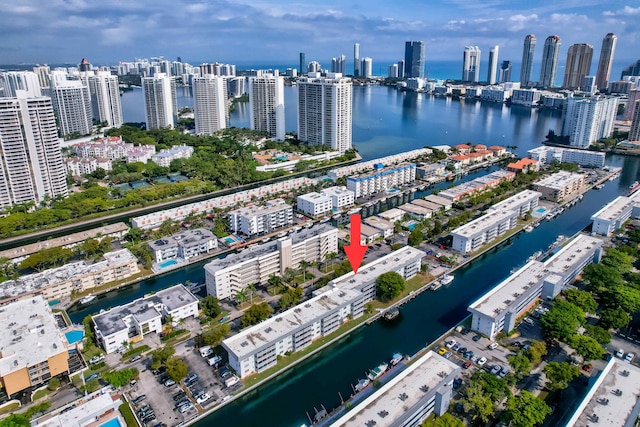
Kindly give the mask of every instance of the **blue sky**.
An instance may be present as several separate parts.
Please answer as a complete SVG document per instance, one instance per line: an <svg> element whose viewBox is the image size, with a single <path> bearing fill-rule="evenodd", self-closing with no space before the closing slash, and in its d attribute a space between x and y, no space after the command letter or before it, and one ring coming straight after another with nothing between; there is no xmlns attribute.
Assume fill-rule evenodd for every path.
<svg viewBox="0 0 640 427"><path fill-rule="evenodd" d="M591 43L594 47L594 64L598 57L603 37L610 31L618 36L616 60L630 63L640 58L640 0L617 1L567 0L445 0L291 1L253 0L242 1L186 0L0 0L0 63L76 63L85 56L94 64L111 64L136 57L163 56L173 60L178 56L194 64L206 61L249 63L296 63L298 52L305 51L307 60L324 60L344 53L351 63L354 41L361 44L361 56L369 56L379 63L399 59L403 56L404 40L426 40L427 61L461 60L464 45L479 45L485 58L491 45L500 45L500 60L520 61L524 35L532 33L537 36L536 62L541 57L544 38L555 33L562 38L561 56L564 60L568 47L574 43Z"/></svg>

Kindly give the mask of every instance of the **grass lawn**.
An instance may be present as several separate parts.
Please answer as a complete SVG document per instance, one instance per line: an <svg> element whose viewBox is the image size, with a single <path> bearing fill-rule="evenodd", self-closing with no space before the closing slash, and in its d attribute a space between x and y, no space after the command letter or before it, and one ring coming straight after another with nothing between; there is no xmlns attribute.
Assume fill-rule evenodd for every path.
<svg viewBox="0 0 640 427"><path fill-rule="evenodd" d="M16 402L15 402L1 408L0 409L0 414L4 414L8 413L13 412L17 409L20 408L20 404Z"/></svg>
<svg viewBox="0 0 640 427"><path fill-rule="evenodd" d="M98 347L93 345L89 345L85 342L84 348L83 352L82 352L85 359L88 360L95 356L99 355L103 353L103 350Z"/></svg>
<svg viewBox="0 0 640 427"><path fill-rule="evenodd" d="M127 425L127 427L138 427L138 424L134 416L131 408L129 404L129 403L124 402L126 403L121 404L118 409L119 411L123 416Z"/></svg>
<svg viewBox="0 0 640 427"><path fill-rule="evenodd" d="M43 388L45 389L41 389L34 393L33 398L34 401L46 396L52 393L48 388Z"/></svg>
<svg viewBox="0 0 640 427"><path fill-rule="evenodd" d="M416 291L432 281L434 277L428 273L419 273L418 275L409 280L405 282L405 288L398 297L391 301L384 303L378 300L374 300L370 302L376 309L382 309L386 308L395 303L401 299L409 295L411 292Z"/></svg>

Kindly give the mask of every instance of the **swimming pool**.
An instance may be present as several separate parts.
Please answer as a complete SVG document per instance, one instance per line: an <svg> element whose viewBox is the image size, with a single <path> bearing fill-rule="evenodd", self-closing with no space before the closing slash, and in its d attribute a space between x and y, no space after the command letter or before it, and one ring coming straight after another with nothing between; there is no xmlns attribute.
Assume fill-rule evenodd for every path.
<svg viewBox="0 0 640 427"><path fill-rule="evenodd" d="M65 336L69 344L73 344L83 339L84 333L84 331L80 330L73 330L75 331L70 331L65 333Z"/></svg>
<svg viewBox="0 0 640 427"><path fill-rule="evenodd" d="M538 207L540 208L536 209L536 212L539 213L543 213L547 210L546 209L542 207Z"/></svg>
<svg viewBox="0 0 640 427"><path fill-rule="evenodd" d="M163 268L165 268L176 264L178 263L174 260L168 260L159 264L160 267Z"/></svg>
<svg viewBox="0 0 640 427"><path fill-rule="evenodd" d="M122 427L122 425L117 417L115 417L104 423L99 425L99 427Z"/></svg>

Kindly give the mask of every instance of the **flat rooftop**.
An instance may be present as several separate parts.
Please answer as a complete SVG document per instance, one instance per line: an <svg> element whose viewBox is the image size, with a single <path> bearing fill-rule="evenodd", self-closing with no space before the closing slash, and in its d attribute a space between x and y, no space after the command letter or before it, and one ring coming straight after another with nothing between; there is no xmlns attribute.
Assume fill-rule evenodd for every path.
<svg viewBox="0 0 640 427"><path fill-rule="evenodd" d="M128 304L116 307L106 312L94 316L93 320L103 336L108 336L120 331L128 328L123 319L129 316L133 316L140 322L145 322L162 315L161 312L155 307L162 304L170 312L198 301L196 297L182 285L177 285L158 292L152 295L138 299Z"/></svg>
<svg viewBox="0 0 640 427"><path fill-rule="evenodd" d="M160 250L180 245L186 247L216 238L210 230L203 228L194 229L188 230L182 233L176 234L147 243L155 251Z"/></svg>
<svg viewBox="0 0 640 427"><path fill-rule="evenodd" d="M308 201L313 203L326 202L331 202L330 196L323 194L322 194L315 192L311 192L298 196L297 199L299 200L303 200Z"/></svg>
<svg viewBox="0 0 640 427"><path fill-rule="evenodd" d="M280 314L276 315L233 336L224 340L224 346L233 352L240 359L249 355L284 338L300 328L310 325L319 320L335 309L349 304L363 296L360 292L348 289L332 288Z"/></svg>
<svg viewBox="0 0 640 427"><path fill-rule="evenodd" d="M387 219L391 219L399 216L401 217L403 216L405 212L397 208L393 208L383 212L382 212L376 215Z"/></svg>
<svg viewBox="0 0 640 427"><path fill-rule="evenodd" d="M424 198L426 201L434 203L444 207L445 206L451 206L452 202L448 199L435 195L431 194L433 195L429 195Z"/></svg>
<svg viewBox="0 0 640 427"><path fill-rule="evenodd" d="M394 378L356 406L350 410L333 424L334 427L347 426L355 426L359 427L373 425L372 420L376 427L382 427L400 425L405 414L412 414L411 408L422 400L428 394L432 395L441 387L451 380L460 371L460 367L446 359L430 351L414 362Z"/></svg>
<svg viewBox="0 0 640 427"><path fill-rule="evenodd" d="M526 203L532 200L538 199L543 195L539 192L530 190L524 190L506 199L491 206L491 208L496 209L513 209L517 206L523 203Z"/></svg>
<svg viewBox="0 0 640 427"><path fill-rule="evenodd" d="M359 180L383 174L393 173L407 168L416 167L415 163L403 163L405 162L395 165L391 166L373 170L373 171L363 174L347 178L350 180Z"/></svg>
<svg viewBox="0 0 640 427"><path fill-rule="evenodd" d="M535 185L549 188L554 189L562 189L567 186L572 184L577 181L584 179L584 175L569 172L565 171L560 171L533 183Z"/></svg>
<svg viewBox="0 0 640 427"><path fill-rule="evenodd" d="M372 216L365 219L364 218L364 223L370 226L381 230L385 230L394 229L394 224L386 220L375 216Z"/></svg>
<svg viewBox="0 0 640 427"><path fill-rule="evenodd" d="M335 187L330 187L322 190L322 193L328 196L334 196L332 195L339 196L349 194L355 195L355 193L351 190L347 189L346 187L334 186Z"/></svg>
<svg viewBox="0 0 640 427"><path fill-rule="evenodd" d="M640 368L613 357L609 362L567 424L568 427L577 426L586 426L590 425L633 427L640 412ZM622 391L618 396L616 390ZM593 416L594 414L597 418L597 423Z"/></svg>
<svg viewBox="0 0 640 427"><path fill-rule="evenodd" d="M41 427L80 427L88 425L90 421L95 421L96 417L104 414L112 408L118 408L122 401L119 394L112 394L108 391L99 391L91 395L84 397L74 402L73 407L68 405L57 410L57 412L47 414L33 421L31 425ZM62 412L65 408L70 408L67 412ZM99 425L104 425L104 421Z"/></svg>
<svg viewBox="0 0 640 427"><path fill-rule="evenodd" d="M0 322L6 332L0 335L0 376L5 376L12 372L46 361L48 357L67 351L66 341L61 332L57 327L57 323L47 302L42 296L34 296L34 297L13 302L0 308Z"/></svg>
<svg viewBox="0 0 640 427"><path fill-rule="evenodd" d="M586 257L592 257L594 249L602 246L605 242L599 238L581 234L566 245L549 259L545 261L545 267L551 272L564 276L566 272L582 261Z"/></svg>
<svg viewBox="0 0 640 427"><path fill-rule="evenodd" d="M418 205L410 203L406 203L406 204L399 206L398 209L399 209L406 212L413 213L419 215L428 215L432 214L433 210Z"/></svg>
<svg viewBox="0 0 640 427"><path fill-rule="evenodd" d="M519 214L512 209L501 209L499 210L489 210L486 214L451 231L451 234L467 237L471 237L483 232L491 227Z"/></svg>
<svg viewBox="0 0 640 427"><path fill-rule="evenodd" d="M637 202L631 198L624 196L619 196L596 213L592 215L591 219L593 220L600 219L598 220L612 221L620 217L623 212L633 207Z"/></svg>
<svg viewBox="0 0 640 427"><path fill-rule="evenodd" d="M431 210L433 211L437 211L442 210L443 206L426 200L420 199L416 199L411 202L411 203Z"/></svg>
<svg viewBox="0 0 640 427"><path fill-rule="evenodd" d="M271 200L264 205L254 205L245 207L231 211L228 215L235 215L240 216L251 217L261 215L265 215L287 209L293 209L290 205L286 204L283 199L275 199Z"/></svg>

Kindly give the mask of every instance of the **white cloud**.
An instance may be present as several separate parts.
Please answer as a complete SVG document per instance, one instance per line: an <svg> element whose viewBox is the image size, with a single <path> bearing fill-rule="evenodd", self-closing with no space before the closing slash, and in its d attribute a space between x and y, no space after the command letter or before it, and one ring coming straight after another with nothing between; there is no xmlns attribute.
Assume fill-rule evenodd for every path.
<svg viewBox="0 0 640 427"><path fill-rule="evenodd" d="M529 26L533 25L533 22L538 20L538 15L536 14L525 15L521 14L516 14L508 18L509 24L508 29L513 32L522 30Z"/></svg>
<svg viewBox="0 0 640 427"><path fill-rule="evenodd" d="M623 7L623 8L616 11L607 11L603 12L604 17L605 16L629 16L640 15L640 7L632 7L627 5Z"/></svg>

